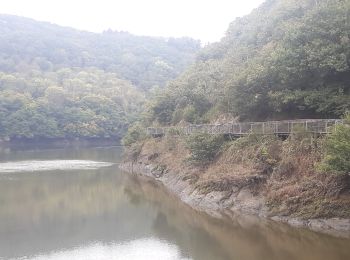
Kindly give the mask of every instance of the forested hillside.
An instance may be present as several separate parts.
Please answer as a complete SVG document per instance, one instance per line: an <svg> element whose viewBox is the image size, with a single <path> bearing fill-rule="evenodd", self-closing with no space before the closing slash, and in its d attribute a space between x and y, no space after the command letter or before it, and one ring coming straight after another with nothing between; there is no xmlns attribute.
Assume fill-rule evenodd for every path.
<svg viewBox="0 0 350 260"><path fill-rule="evenodd" d="M72 69L66 68L53 72L45 72L35 71L24 74L17 73L7 74L0 71L0 137L15 138L63 138L86 137L99 137L108 138L121 136L139 112L145 98L130 82L117 78L115 74L92 68L88 69Z"/></svg>
<svg viewBox="0 0 350 260"><path fill-rule="evenodd" d="M187 38L175 39L135 36L125 32L116 32L110 31L99 34L86 32L20 17L0 14L0 138L5 140L23 138L72 138L83 137L112 138L121 137L126 130L142 110L143 103L149 89L164 86L167 81L176 77L194 60L195 54L200 47L200 42Z"/></svg>
<svg viewBox="0 0 350 260"><path fill-rule="evenodd" d="M238 19L231 23L224 38L220 42L208 46L199 53L196 63L181 76L169 84L165 91L161 91L149 105L149 122L156 122L160 124L176 124L182 121L193 123L214 121L220 114L230 118L236 117L241 120L251 120L341 117L350 107L350 1L344 0L268 0L249 15Z"/></svg>
<svg viewBox="0 0 350 260"><path fill-rule="evenodd" d="M193 61L194 55L200 47L200 42L189 38L170 38L170 39L132 35L126 32L107 31L101 34L92 33L59 26L44 22L39 22L26 18L7 15L0 15L0 70L7 72L24 72L34 69L45 71L51 71L66 67L95 67L110 72L116 73L119 78L126 79L136 86L144 89L148 89L156 85L161 86L170 79L174 78L181 72Z"/></svg>

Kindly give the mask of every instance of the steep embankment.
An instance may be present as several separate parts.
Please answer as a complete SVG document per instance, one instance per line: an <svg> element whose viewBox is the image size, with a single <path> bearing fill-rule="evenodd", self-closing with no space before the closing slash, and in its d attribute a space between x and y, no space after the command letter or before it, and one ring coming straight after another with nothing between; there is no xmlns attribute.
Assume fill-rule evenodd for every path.
<svg viewBox="0 0 350 260"><path fill-rule="evenodd" d="M224 215L233 217L238 212L266 217L300 227L306 227L316 231L320 231L336 235L350 237L350 175L336 175L317 173L314 166L320 159L320 140L314 141L296 136L285 141L268 137L260 138L253 136L225 143L225 148L214 161L204 166L196 166L189 162L190 153L185 144L186 140L182 137L176 136L167 136L159 139L149 139L129 150L129 157L121 167L127 171L149 176L162 182L168 189L193 208L217 217Z"/></svg>
<svg viewBox="0 0 350 260"><path fill-rule="evenodd" d="M349 112L350 94L349 1L321 0L268 0L249 15L235 20L229 27L225 37L219 42L205 47L197 56L196 63L154 97L147 105L148 110L143 119L143 125L133 125L124 139L124 144L136 143L130 150L130 159L134 164L127 163L122 166L130 171L148 175L161 181L184 201L193 207L214 215L231 214L237 211L268 217L295 225L332 233L341 233L350 237L350 144L350 129L348 125L334 132L326 145L322 145L323 139L295 134L286 141L265 137L259 138L252 136L231 142L222 142L219 137L199 137L192 147L176 128L181 125L238 121L256 121L305 118L338 118ZM144 136L143 129L147 126L175 126L173 134L160 139L143 141ZM328 166L318 172L316 165L322 161Z"/></svg>

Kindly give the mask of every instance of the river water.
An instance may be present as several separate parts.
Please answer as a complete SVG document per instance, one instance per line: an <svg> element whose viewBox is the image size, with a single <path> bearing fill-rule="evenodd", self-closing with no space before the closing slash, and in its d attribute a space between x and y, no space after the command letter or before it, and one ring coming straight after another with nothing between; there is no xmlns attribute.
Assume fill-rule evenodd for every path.
<svg viewBox="0 0 350 260"><path fill-rule="evenodd" d="M115 147L53 149L28 147L24 149L0 149L0 259L84 260L147 259L172 260L183 259L216 260L234 259L241 260L287 260L291 259L324 260L350 259L350 240L333 237L264 220L258 220L252 217L238 217L234 220L219 220L194 211L171 195L159 184L147 178L134 176L120 171L117 166L121 159L121 148Z"/></svg>

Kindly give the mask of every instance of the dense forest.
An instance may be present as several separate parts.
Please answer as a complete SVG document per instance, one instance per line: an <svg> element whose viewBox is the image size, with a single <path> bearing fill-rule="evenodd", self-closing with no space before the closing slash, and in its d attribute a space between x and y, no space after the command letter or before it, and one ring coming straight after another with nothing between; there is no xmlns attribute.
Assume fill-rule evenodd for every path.
<svg viewBox="0 0 350 260"><path fill-rule="evenodd" d="M135 120L141 111L145 98L150 89L163 87L167 81L176 77L194 60L195 54L200 47L200 42L189 38L170 39L153 37L135 36L125 32L106 31L100 34L86 32L20 17L0 14L0 138L5 140L23 138L63 138L94 137L113 138L122 136L129 124Z"/></svg>
<svg viewBox="0 0 350 260"><path fill-rule="evenodd" d="M311 118L340 118L350 107L350 0L268 0L249 15L237 19L231 23L224 38L220 42L212 44L201 50L197 57L196 63L178 78L168 84L166 89L157 93L156 97L148 105L149 112L145 121L163 125L176 124L180 122L197 123L213 121L220 116L227 119L250 120Z"/></svg>
<svg viewBox="0 0 350 260"><path fill-rule="evenodd" d="M7 15L0 15L0 70L7 72L21 72L36 69L43 71L50 71L68 67L77 67L81 68L94 67L110 72L116 73L119 78L129 80L134 85L144 89L148 89L154 86L163 86L169 79L173 79L193 61L194 55L200 47L200 42L189 38L161 38L132 35L126 32L106 31L101 34L92 33L59 26L44 22L39 22L26 18Z"/></svg>
<svg viewBox="0 0 350 260"><path fill-rule="evenodd" d="M144 100L144 96L129 81L118 79L114 73L108 73L94 68L86 69L73 69L66 68L51 72L34 71L24 74L17 73L7 74L0 71L0 136L15 138L50 138L99 137L107 138L121 136L140 110Z"/></svg>

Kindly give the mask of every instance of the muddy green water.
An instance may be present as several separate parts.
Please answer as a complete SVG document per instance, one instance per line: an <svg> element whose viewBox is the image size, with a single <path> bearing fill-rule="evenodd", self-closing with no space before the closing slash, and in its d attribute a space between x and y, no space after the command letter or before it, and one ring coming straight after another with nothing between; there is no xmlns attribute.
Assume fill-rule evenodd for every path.
<svg viewBox="0 0 350 260"><path fill-rule="evenodd" d="M175 259L222 260L227 259L248 260L286 260L290 259L325 260L350 259L350 240L337 238L264 220L260 220L250 217L241 217L234 220L218 220L194 211L169 194L158 184L151 180L141 177L132 176L119 170L118 163L121 159L121 149L117 147L94 148L38 149L32 147L24 149L0 149L0 259L97 260L114 259L157 259L162 260Z"/></svg>

